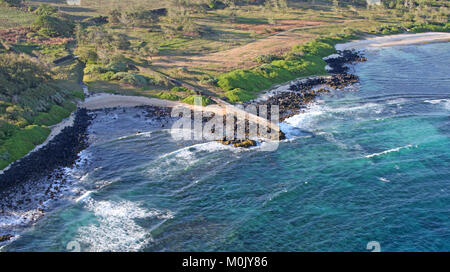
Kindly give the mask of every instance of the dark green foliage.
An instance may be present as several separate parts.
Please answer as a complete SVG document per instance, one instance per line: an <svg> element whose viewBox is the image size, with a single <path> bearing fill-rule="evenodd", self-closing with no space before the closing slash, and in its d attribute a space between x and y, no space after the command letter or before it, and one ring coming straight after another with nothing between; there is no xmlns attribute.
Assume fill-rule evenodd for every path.
<svg viewBox="0 0 450 272"><path fill-rule="evenodd" d="M11 162L19 159L25 155L37 145L45 141L48 136L50 132L50 129L41 126L31 125L33 126L28 126L21 130L16 130L12 135L2 142L0 142L0 169L4 168Z"/></svg>
<svg viewBox="0 0 450 272"><path fill-rule="evenodd" d="M157 93L156 96L157 97L161 99L172 100L172 101L176 101L180 100L180 97L174 94L167 93L163 92L159 92L161 93Z"/></svg>
<svg viewBox="0 0 450 272"><path fill-rule="evenodd" d="M24 90L37 87L50 78L48 72L45 67L35 62L31 61L23 55L9 54L2 54L0 61L0 97L11 97L15 95L20 95Z"/></svg>
<svg viewBox="0 0 450 272"><path fill-rule="evenodd" d="M135 86L146 86L149 82L147 77L140 75L132 73L124 72L118 72L111 77L111 80L117 80L121 82L122 83L129 84Z"/></svg>
<svg viewBox="0 0 450 272"><path fill-rule="evenodd" d="M183 103L194 105L195 103L196 98L200 98L201 100L201 104L204 106L211 104L211 100L209 98L199 95L191 95L182 100Z"/></svg>
<svg viewBox="0 0 450 272"><path fill-rule="evenodd" d="M179 86L175 86L177 87L174 87L170 90L173 92L180 92L191 93L191 94L195 93L194 91L185 87Z"/></svg>
<svg viewBox="0 0 450 272"><path fill-rule="evenodd" d="M260 55L255 58L255 61L261 64L266 63L271 63L272 61L280 59L278 56L270 54L262 54L264 55Z"/></svg>
<svg viewBox="0 0 450 272"><path fill-rule="evenodd" d="M47 37L68 37L72 35L74 27L73 23L66 19L60 18L55 16L47 15L42 15L37 18L33 24L38 30L38 34Z"/></svg>
<svg viewBox="0 0 450 272"><path fill-rule="evenodd" d="M42 4L34 11L37 15L42 16L49 16L54 14L58 11L56 9L51 6L47 4Z"/></svg>
<svg viewBox="0 0 450 272"><path fill-rule="evenodd" d="M0 61L0 169L29 152L35 145L43 142L48 135L49 130L39 125L53 125L65 118L77 107L72 103L68 101L76 95L68 91L62 90L51 83L51 79L47 69L43 66L24 55L13 54L2 54ZM81 97L84 95L77 93L76 97Z"/></svg>
<svg viewBox="0 0 450 272"><path fill-rule="evenodd" d="M433 31L434 32L450 32L450 23L445 23L447 24L426 24L416 25L410 28L409 31L412 32L417 33Z"/></svg>
<svg viewBox="0 0 450 272"><path fill-rule="evenodd" d="M72 103L66 103L65 107L60 106L56 105L52 105L52 106L48 112L42 112L38 114L38 115L34 117L34 123L38 125L42 125L49 126L54 125L60 122L61 120L66 118L70 116L71 112L75 110L76 106Z"/></svg>

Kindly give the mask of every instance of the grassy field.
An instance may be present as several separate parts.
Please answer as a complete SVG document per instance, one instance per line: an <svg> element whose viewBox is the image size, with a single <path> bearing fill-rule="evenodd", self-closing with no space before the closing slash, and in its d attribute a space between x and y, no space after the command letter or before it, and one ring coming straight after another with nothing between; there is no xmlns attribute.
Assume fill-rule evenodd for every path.
<svg viewBox="0 0 450 272"><path fill-rule="evenodd" d="M0 29L4 29L18 27L28 26L32 24L36 17L34 15L24 11L13 8L7 7L3 5L0 5Z"/></svg>

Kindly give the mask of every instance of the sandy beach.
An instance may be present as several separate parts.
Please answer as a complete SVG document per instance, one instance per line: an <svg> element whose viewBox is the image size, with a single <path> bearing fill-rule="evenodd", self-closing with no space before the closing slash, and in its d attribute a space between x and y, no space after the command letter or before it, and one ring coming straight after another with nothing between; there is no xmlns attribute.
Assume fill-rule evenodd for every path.
<svg viewBox="0 0 450 272"><path fill-rule="evenodd" d="M437 42L443 42L450 41L450 33L432 32L426 32L428 33L410 34L402 34L371 38L351 42L343 44L336 45L336 50L361 49L366 49L384 47L404 45L417 44Z"/></svg>
<svg viewBox="0 0 450 272"><path fill-rule="evenodd" d="M144 106L167 107L172 107L185 105L183 103L160 99L136 96L129 96L109 94L105 93L100 94L96 94L86 98L84 102L79 105L79 107L85 108L88 110L95 110L107 108L120 107L129 107Z"/></svg>

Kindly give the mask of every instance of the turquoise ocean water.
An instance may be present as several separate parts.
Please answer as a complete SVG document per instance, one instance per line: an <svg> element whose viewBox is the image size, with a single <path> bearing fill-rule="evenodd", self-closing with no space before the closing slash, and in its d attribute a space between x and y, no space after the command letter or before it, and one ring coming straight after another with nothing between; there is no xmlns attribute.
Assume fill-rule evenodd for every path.
<svg viewBox="0 0 450 272"><path fill-rule="evenodd" d="M352 90L322 96L303 113L288 119L290 139L281 143L276 152L260 152L256 149L236 150L213 142L205 143L177 142L171 139L167 128L151 129L153 123L130 110L100 114L90 129L92 145L82 153L87 162L67 172L76 183L69 193L76 191L84 197L68 197L54 204L52 210L35 224L22 231L19 237L2 249L6 251L65 251L69 242L77 242L82 250L103 251L365 251L368 241L379 241L382 251L450 251L450 43L393 47L367 51L368 61L352 67L361 82ZM145 132L136 136L135 131Z"/></svg>

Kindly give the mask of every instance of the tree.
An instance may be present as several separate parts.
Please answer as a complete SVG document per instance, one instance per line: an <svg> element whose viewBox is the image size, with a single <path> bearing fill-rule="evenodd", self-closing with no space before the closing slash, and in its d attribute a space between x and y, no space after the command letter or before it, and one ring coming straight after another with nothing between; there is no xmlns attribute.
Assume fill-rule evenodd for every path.
<svg viewBox="0 0 450 272"><path fill-rule="evenodd" d="M40 35L48 37L55 37L62 36L66 37L72 35L74 28L74 26L72 22L55 16L45 15L40 16L34 21L33 26L37 28Z"/></svg>
<svg viewBox="0 0 450 272"><path fill-rule="evenodd" d="M51 6L47 4L41 4L35 11L36 14L40 16L49 16L54 14L58 11L56 9Z"/></svg>

